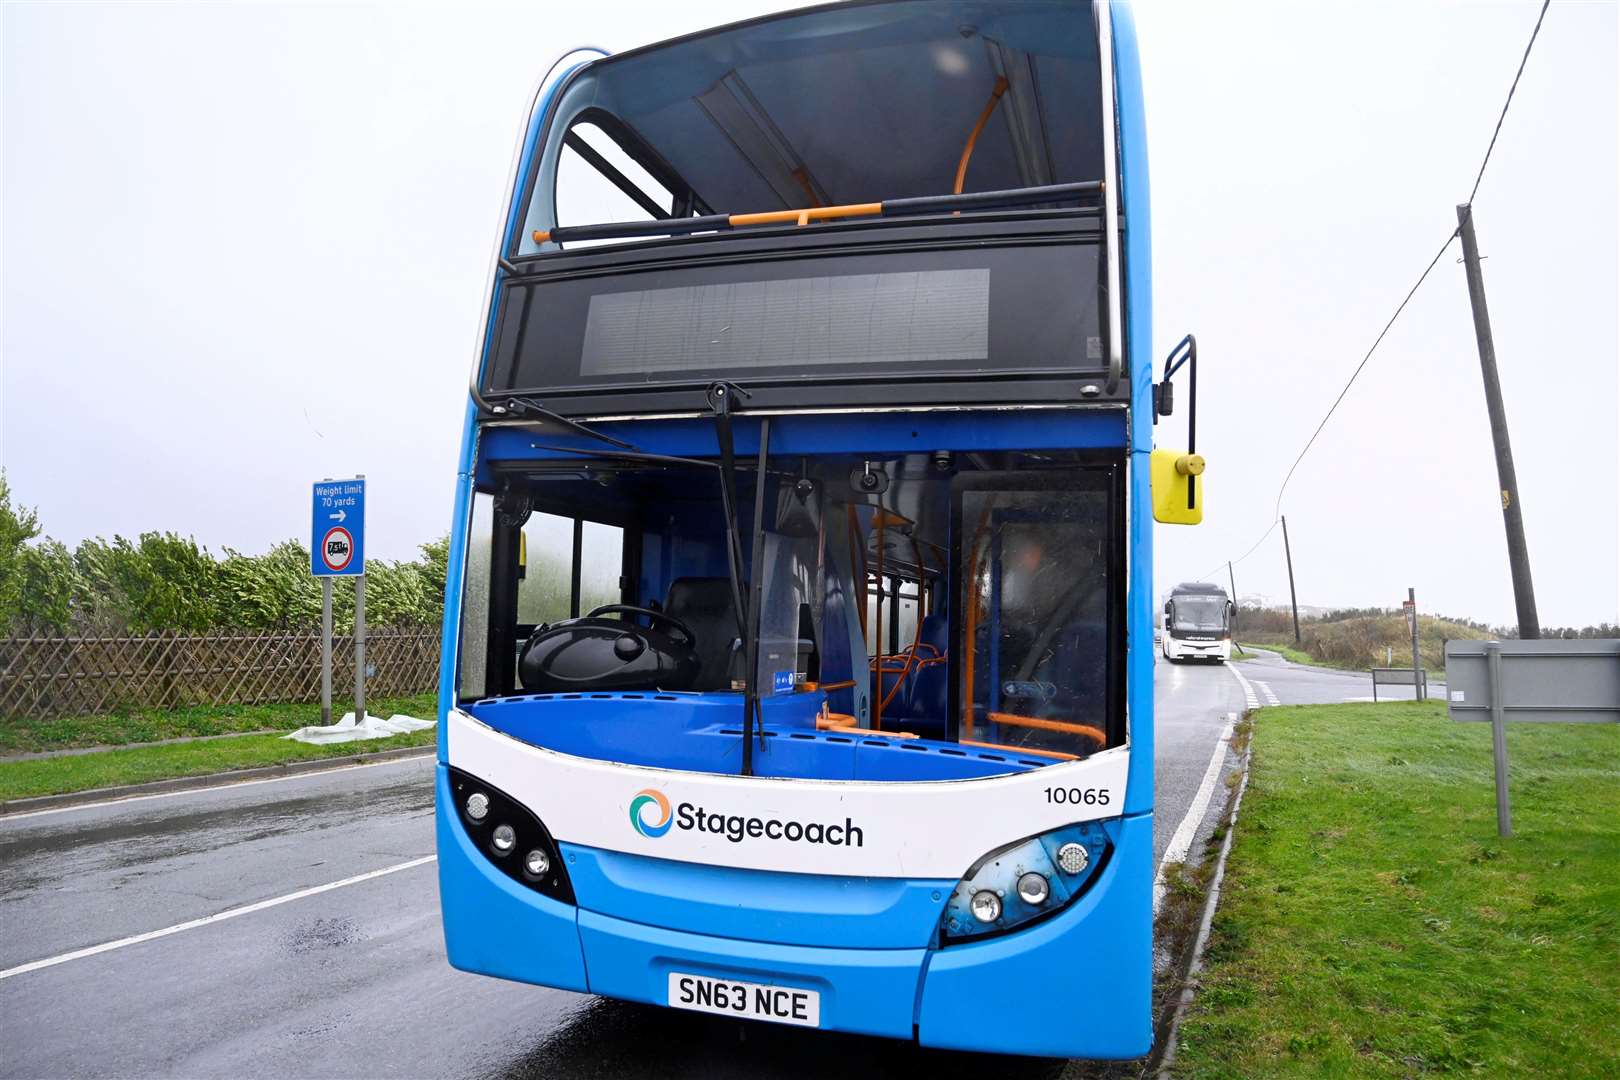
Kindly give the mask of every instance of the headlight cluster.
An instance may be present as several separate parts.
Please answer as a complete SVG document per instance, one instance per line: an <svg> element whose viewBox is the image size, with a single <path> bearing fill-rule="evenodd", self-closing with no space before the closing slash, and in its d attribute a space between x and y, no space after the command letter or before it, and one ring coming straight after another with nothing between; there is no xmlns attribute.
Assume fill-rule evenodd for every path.
<svg viewBox="0 0 1620 1080"><path fill-rule="evenodd" d="M468 774L451 768L450 783L455 814L472 841L503 873L526 886L564 903L574 904L574 895L555 842L536 816L500 791Z"/></svg>
<svg viewBox="0 0 1620 1080"><path fill-rule="evenodd" d="M1082 893L1101 869L1111 844L1101 823L1091 822L1066 827L1013 843L980 859L964 876L953 891L942 918L941 931L945 943L986 937L1021 927L1060 911Z"/></svg>

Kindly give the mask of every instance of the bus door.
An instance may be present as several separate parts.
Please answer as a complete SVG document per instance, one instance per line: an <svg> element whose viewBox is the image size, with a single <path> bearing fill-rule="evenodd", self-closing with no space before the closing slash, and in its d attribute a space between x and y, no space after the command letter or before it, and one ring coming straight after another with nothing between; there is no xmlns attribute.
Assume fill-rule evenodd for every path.
<svg viewBox="0 0 1620 1080"><path fill-rule="evenodd" d="M1123 741L1123 600L1117 468L1105 467L1058 473L997 473L959 476L953 496L953 559L960 587L953 598L954 654L961 658L951 710L960 741L1079 757Z"/></svg>

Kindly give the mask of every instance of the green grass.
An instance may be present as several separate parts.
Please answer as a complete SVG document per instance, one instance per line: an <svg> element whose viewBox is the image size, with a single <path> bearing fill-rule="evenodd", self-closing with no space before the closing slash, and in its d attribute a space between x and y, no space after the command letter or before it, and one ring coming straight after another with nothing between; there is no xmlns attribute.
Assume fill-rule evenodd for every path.
<svg viewBox="0 0 1620 1080"><path fill-rule="evenodd" d="M1290 662L1362 673L1368 673L1368 667L1315 656L1303 649L1283 644L1242 642L1240 648L1251 653L1257 649L1268 650L1277 653ZM1405 660L1397 650L1392 664L1386 665L1381 663L1377 666L1410 667L1410 652L1406 653ZM1426 672L1430 681L1443 681L1445 676L1444 669L1431 669ZM1253 655L1237 659L1254 659Z"/></svg>
<svg viewBox="0 0 1620 1080"><path fill-rule="evenodd" d="M1511 724L1508 739L1515 836L1496 836L1489 725L1448 722L1441 703L1267 708L1255 723L1253 766L1198 998L1183 1025L1176 1074L1186 1077L1406 1077L1424 1075L1620 1077L1620 1045L1614 1021L1620 1006L1620 727L1592 725Z"/></svg>
<svg viewBox="0 0 1620 1080"><path fill-rule="evenodd" d="M337 744L315 745L286 740L277 735L254 735L157 746L142 746L76 755L0 763L0 801L78 791L330 757L339 757L405 747L431 745L436 737L436 727L389 738Z"/></svg>
<svg viewBox="0 0 1620 1080"><path fill-rule="evenodd" d="M1244 642L1240 645L1243 650L1250 652L1257 649L1261 649L1280 654L1285 659L1293 663L1323 666L1329 666L1308 653L1293 647L1277 644L1260 644Z"/></svg>
<svg viewBox="0 0 1620 1080"><path fill-rule="evenodd" d="M165 739L260 731L286 731L320 723L318 703L244 706L204 706L171 710L145 710L57 719L0 719L0 754L102 746L117 746ZM437 695L427 694L367 701L367 714L387 717L397 712L426 719L434 717ZM334 717L352 709L352 701L334 700Z"/></svg>

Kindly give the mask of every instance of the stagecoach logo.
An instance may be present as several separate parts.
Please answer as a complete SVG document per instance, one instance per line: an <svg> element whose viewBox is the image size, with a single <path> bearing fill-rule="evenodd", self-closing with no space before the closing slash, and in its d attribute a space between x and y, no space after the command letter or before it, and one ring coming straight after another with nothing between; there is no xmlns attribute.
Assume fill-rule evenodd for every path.
<svg viewBox="0 0 1620 1080"><path fill-rule="evenodd" d="M714 812L685 801L674 807L663 793L655 789L643 789L634 796L629 805L629 819L634 829L643 837L660 838L676 825L682 832L697 832L718 835L735 844L750 839L864 847L864 833L849 817L842 823L807 822Z"/></svg>
<svg viewBox="0 0 1620 1080"><path fill-rule="evenodd" d="M666 796L655 789L643 789L632 799L629 809L630 821L638 833L647 838L658 838L668 832L672 823L672 815L671 806ZM647 810L653 808L653 820L649 824Z"/></svg>

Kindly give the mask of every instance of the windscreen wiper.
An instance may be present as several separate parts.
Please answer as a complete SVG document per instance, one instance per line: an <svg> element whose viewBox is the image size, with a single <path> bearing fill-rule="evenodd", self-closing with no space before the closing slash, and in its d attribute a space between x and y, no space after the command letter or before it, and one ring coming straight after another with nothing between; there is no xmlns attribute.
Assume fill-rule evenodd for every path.
<svg viewBox="0 0 1620 1080"><path fill-rule="evenodd" d="M735 481L736 469L730 412L733 401L739 397L746 398L752 395L730 382L717 381L706 390L706 397L710 404L715 425L720 459L720 475L722 507L727 533L727 561L739 640L747 637L747 622L741 582L742 576L741 542L737 520Z"/></svg>
<svg viewBox="0 0 1620 1080"><path fill-rule="evenodd" d="M757 731L761 750L765 749L759 672L760 664L760 644L764 581L765 497L770 429L769 416L761 419L755 491L748 630L744 639L746 660L745 713L743 732L743 775L752 775L752 735Z"/></svg>
<svg viewBox="0 0 1620 1080"><path fill-rule="evenodd" d="M478 402L492 414L500 418L524 419L531 416L561 428L570 433L597 440L627 450L637 450L633 444L605 434L553 411L531 398L518 394L512 394L493 402L481 397Z"/></svg>
<svg viewBox="0 0 1620 1080"><path fill-rule="evenodd" d="M695 458L635 451L599 451L537 442L529 444L532 449L579 455L588 459L602 459L615 461L644 462L655 464L674 464L715 469L720 467L714 462Z"/></svg>
<svg viewBox="0 0 1620 1080"><path fill-rule="evenodd" d="M706 392L715 424L720 460L720 482L727 537L727 559L734 610L745 657L745 714L743 724L742 775L753 775L752 754L756 715L760 720L761 744L763 748L763 727L757 681L759 618L759 601L762 583L763 499L768 453L769 418L762 419L755 503L756 507L753 578L753 605L745 605L743 597L741 542L737 513L735 484L736 468L731 413L733 401L752 396L739 386L722 380L712 383Z"/></svg>

